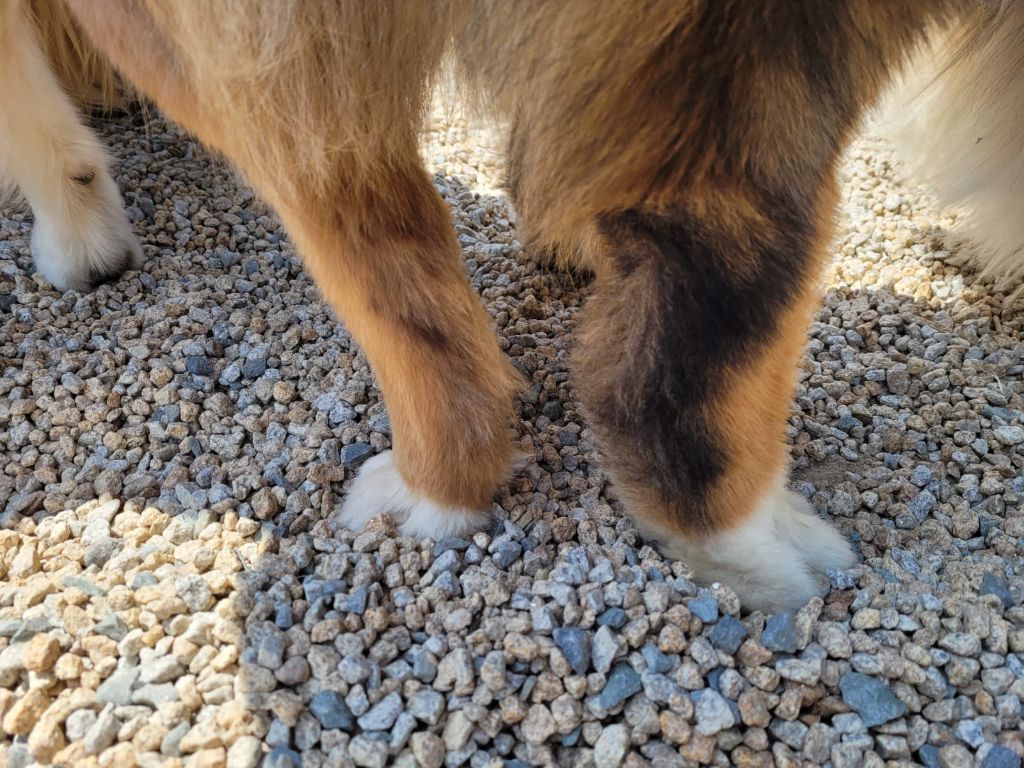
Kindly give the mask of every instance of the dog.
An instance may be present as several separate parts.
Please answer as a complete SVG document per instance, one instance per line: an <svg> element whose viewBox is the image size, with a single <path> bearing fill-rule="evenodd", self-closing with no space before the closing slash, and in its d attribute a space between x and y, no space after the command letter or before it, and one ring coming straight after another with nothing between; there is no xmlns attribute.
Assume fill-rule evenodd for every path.
<svg viewBox="0 0 1024 768"><path fill-rule="evenodd" d="M1021 207L1024 16L1020 4L924 0L884 3L873 0L634 0L359 2L351 0L60 0L6 0L0 20L0 169L20 189L36 215L31 248L37 269L57 288L86 290L140 264L140 253L109 172L107 155L76 112L75 101L110 101L127 81L188 130L231 160L278 213L323 294L365 350L388 405L395 448L366 462L351 485L340 516L355 530L377 514L390 513L406 535L439 537L465 534L486 525L492 495L508 478L515 458L509 434L518 382L464 273L449 216L418 155L418 137L431 84L447 62L455 62L469 91L509 126L509 190L529 241L584 261L596 271L595 292L584 313L574 363L578 389L618 495L643 532L702 579L729 584L749 609L796 608L821 591L828 571L854 563L850 545L786 485L785 425L795 372L830 238L839 158L863 117L907 60L930 44L938 77L924 102L959 145L943 148L977 179L995 175L999 205ZM1019 215L988 254L1003 273L1020 269ZM959 186L961 202L976 194L973 183Z"/></svg>

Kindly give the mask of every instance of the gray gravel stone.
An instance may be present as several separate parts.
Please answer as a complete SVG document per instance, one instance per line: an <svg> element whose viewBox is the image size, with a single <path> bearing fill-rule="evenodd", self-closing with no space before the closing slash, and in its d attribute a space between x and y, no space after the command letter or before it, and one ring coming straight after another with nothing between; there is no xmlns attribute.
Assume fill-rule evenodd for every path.
<svg viewBox="0 0 1024 768"><path fill-rule="evenodd" d="M713 646L731 655L736 652L748 634L746 627L732 616L723 616L709 633L708 638Z"/></svg>
<svg viewBox="0 0 1024 768"><path fill-rule="evenodd" d="M707 596L702 596L691 600L688 604L688 608L692 614L706 623L709 623L717 621L719 613L717 601L713 597Z"/></svg>
<svg viewBox="0 0 1024 768"><path fill-rule="evenodd" d="M618 768L623 762L629 747L630 738L627 728L624 724L615 724L603 729L594 746L594 763L597 768Z"/></svg>
<svg viewBox="0 0 1024 768"><path fill-rule="evenodd" d="M979 593L983 595L991 594L997 596L1006 608L1011 608L1016 603L1005 579L991 572L987 572L983 575Z"/></svg>
<svg viewBox="0 0 1024 768"><path fill-rule="evenodd" d="M991 748L981 762L981 768L1020 768L1022 761L1020 755L1005 747L997 745Z"/></svg>
<svg viewBox="0 0 1024 768"><path fill-rule="evenodd" d="M181 722L169 730L163 737L160 743L160 753L167 757L181 757L180 743L184 737L190 730L190 726L189 722Z"/></svg>
<svg viewBox="0 0 1024 768"><path fill-rule="evenodd" d="M314 696L309 706L309 710L318 720L324 729L332 729L351 730L356 723L345 699L342 695L334 691L325 690L318 693Z"/></svg>
<svg viewBox="0 0 1024 768"><path fill-rule="evenodd" d="M553 631L553 639L577 675L584 675L589 670L591 659L591 636L588 631L578 628L558 628Z"/></svg>
<svg viewBox="0 0 1024 768"><path fill-rule="evenodd" d="M605 709L611 709L641 690L642 686L640 675L626 663L619 663L611 670L604 688L601 692L598 701L601 707Z"/></svg>
<svg viewBox="0 0 1024 768"><path fill-rule="evenodd" d="M793 614L788 612L782 612L770 616L766 622L761 638L761 642L767 649L784 653L794 653L797 649L796 627Z"/></svg>
<svg viewBox="0 0 1024 768"><path fill-rule="evenodd" d="M856 672L851 671L843 675L839 682L840 691L844 702L858 713L867 726L875 726L903 716L907 713L907 706L896 697L885 683L875 678Z"/></svg>
<svg viewBox="0 0 1024 768"><path fill-rule="evenodd" d="M285 746L277 746L270 751L266 756L262 764L266 768L302 768L302 759L299 753Z"/></svg>
<svg viewBox="0 0 1024 768"><path fill-rule="evenodd" d="M117 670L106 679L98 688L96 692L96 701L101 704L112 704L116 706L123 706L132 703L132 692L141 674L140 668L136 666L126 666Z"/></svg>
<svg viewBox="0 0 1024 768"><path fill-rule="evenodd" d="M358 718L357 722L361 728L372 731L389 729L394 723L401 711L403 706L401 696L397 693L390 693L376 704L364 715Z"/></svg>
<svg viewBox="0 0 1024 768"><path fill-rule="evenodd" d="M97 713L89 709L79 709L69 715L65 722L65 732L68 739L72 741L82 741L91 728L97 722Z"/></svg>
<svg viewBox="0 0 1024 768"><path fill-rule="evenodd" d="M606 625L599 628L593 636L592 645L592 663L595 670L600 673L607 673L611 668L612 663L618 650L618 640L610 627Z"/></svg>
<svg viewBox="0 0 1024 768"><path fill-rule="evenodd" d="M735 725L737 720L733 710L722 696L717 692L711 689L706 689L700 693L696 703L695 711L696 719L696 731L703 736L712 736Z"/></svg>
<svg viewBox="0 0 1024 768"><path fill-rule="evenodd" d="M113 705L107 705L101 712L93 724L84 735L82 742L87 755L97 755L112 744L121 725L113 714Z"/></svg>
<svg viewBox="0 0 1024 768"><path fill-rule="evenodd" d="M163 704L180 700L180 695L173 683L164 683L147 685L135 689L131 697L132 703L147 705L155 709Z"/></svg>

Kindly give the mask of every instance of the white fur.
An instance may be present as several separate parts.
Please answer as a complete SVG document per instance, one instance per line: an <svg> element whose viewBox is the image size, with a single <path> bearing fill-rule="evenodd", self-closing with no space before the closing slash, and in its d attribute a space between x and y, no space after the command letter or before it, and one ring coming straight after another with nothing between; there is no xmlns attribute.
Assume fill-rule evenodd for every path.
<svg viewBox="0 0 1024 768"><path fill-rule="evenodd" d="M760 502L751 517L738 528L699 539L685 539L676 535L659 534L665 553L685 562L699 580L706 583L720 582L733 588L746 608L764 610L797 609L827 589L827 570L852 566L854 557L849 545L835 529L815 514L805 499L785 488L781 479Z"/></svg>
<svg viewBox="0 0 1024 768"><path fill-rule="evenodd" d="M88 290L97 282L141 264L141 251L125 214L118 190L108 170L109 157L95 136L80 120L75 108L51 72L23 3L13 2L0 7L0 168L3 176L19 188L34 212L35 224L30 248L37 268L55 288ZM86 173L95 174L88 184L77 183L73 177Z"/></svg>
<svg viewBox="0 0 1024 768"><path fill-rule="evenodd" d="M386 451L366 461L349 489L337 519L339 523L353 531L361 530L370 518L386 513L394 519L402 533L411 537L440 539L473 533L485 527L489 519L487 513L475 510L440 505L411 490L400 475L392 451Z"/></svg>
<svg viewBox="0 0 1024 768"><path fill-rule="evenodd" d="M904 162L911 178L925 185L940 203L958 216L954 234L971 241L960 256L976 261L981 273L1001 283L1014 282L1024 275L1024 57L1024 2L1011 2L991 6L999 9L994 15L980 4L971 18L955 29L970 36L966 45L958 39L939 37L917 56L885 100L873 128L894 142L899 160Z"/></svg>

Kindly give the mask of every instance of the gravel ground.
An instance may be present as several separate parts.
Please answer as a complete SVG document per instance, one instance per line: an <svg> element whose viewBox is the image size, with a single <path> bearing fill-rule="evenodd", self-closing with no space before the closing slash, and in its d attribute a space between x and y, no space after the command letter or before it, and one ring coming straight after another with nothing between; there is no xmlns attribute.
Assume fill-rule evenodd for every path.
<svg viewBox="0 0 1024 768"><path fill-rule="evenodd" d="M424 541L397 538L385 520L358 536L334 530L329 521L360 461L389 446L389 422L364 358L321 301L274 217L229 171L161 119L118 118L101 127L119 156L117 175L148 258L144 270L88 295L56 293L29 274L29 216L0 218L0 763L123 766L401 766L646 765L1021 766L1024 683L1024 511L1023 309L947 262L942 235L954 225L896 177L884 146L864 139L851 152L831 284L812 327L790 423L795 486L857 543L863 563L834 577L834 591L795 614L741 616L730 589L695 587L682 564L665 560L643 543L606 490L589 432L580 417L566 373L567 348L587 282L528 262L521 252L507 202L491 193L501 172L489 134L437 113L426 152L453 213L469 272L498 328L502 346L531 382L521 401L522 447L533 459L496 503L497 529L466 540Z"/></svg>

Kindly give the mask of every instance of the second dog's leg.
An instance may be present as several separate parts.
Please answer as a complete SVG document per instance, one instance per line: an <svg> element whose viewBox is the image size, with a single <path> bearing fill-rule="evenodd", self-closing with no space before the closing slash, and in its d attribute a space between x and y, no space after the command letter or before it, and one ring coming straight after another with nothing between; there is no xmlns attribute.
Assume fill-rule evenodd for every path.
<svg viewBox="0 0 1024 768"><path fill-rule="evenodd" d="M49 67L24 3L6 3L0 13L0 174L18 186L36 216L30 247L37 268L55 288L87 290L141 264L141 252L124 211L120 195L108 169L109 158L98 140L83 123Z"/></svg>
<svg viewBox="0 0 1024 768"><path fill-rule="evenodd" d="M783 427L815 286L822 244L812 215L803 216L790 202L748 199L700 206L700 212L655 213L633 212L611 215L599 223L598 290L587 309L577 361L580 389L605 458L605 468L640 528L660 541L666 552L685 561L702 581L722 581L735 589L749 608L799 607L821 589L825 570L853 563L849 545L797 495L787 489Z"/></svg>

